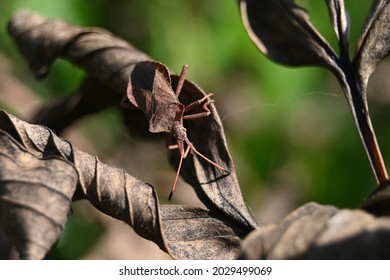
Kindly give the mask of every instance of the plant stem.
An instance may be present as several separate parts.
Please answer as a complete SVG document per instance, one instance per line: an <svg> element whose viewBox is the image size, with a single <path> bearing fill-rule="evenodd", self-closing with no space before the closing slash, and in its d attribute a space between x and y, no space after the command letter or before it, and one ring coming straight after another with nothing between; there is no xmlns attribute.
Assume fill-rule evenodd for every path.
<svg viewBox="0 0 390 280"><path fill-rule="evenodd" d="M354 118L355 123L366 152L378 185L382 185L388 181L388 174L376 137L370 118L366 96L366 90L361 83L359 83L355 74L356 72L352 62L349 57L348 46L343 40L339 40L339 44L340 56L338 61L341 72L337 73L336 74L347 98L351 110Z"/></svg>
<svg viewBox="0 0 390 280"><path fill-rule="evenodd" d="M367 103L365 97L363 93L362 89L359 89L355 80L348 79L350 89L351 97L350 101L352 102L351 107L352 112L354 116L355 122L370 162L371 166L377 182L380 185L388 181L388 175L387 171L382 155L380 148L378 144L374 130L369 115Z"/></svg>

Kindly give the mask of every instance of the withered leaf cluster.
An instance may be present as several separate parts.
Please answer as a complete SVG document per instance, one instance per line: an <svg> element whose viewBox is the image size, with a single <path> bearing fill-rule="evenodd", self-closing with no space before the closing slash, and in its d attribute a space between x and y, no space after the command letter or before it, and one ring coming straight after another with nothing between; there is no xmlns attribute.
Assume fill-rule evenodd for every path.
<svg viewBox="0 0 390 280"><path fill-rule="evenodd" d="M233 162L229 153L222 125L215 106L209 105L211 113L209 117L186 123L188 137L201 153L214 162L222 163L230 172L224 176L217 173L215 167L193 155L189 155L183 164L181 175L193 188L207 210L189 206L160 204L154 187L129 174L125 170L102 163L97 157L83 152L54 134L53 130L59 132L80 118L111 106L118 106L125 95L129 77L138 63L151 60L148 56L127 43L104 30L74 26L60 20L47 19L31 12L21 12L14 15L9 22L9 32L38 79L48 74L50 66L56 58L65 59L85 70L87 76L79 88L73 95L46 105L29 123L0 110L0 218L7 236L24 259L42 259L63 231L72 201L85 199L102 212L128 224L141 236L154 242L174 258L181 259L286 258L386 258L390 257L381 244L388 241L390 221L386 218L378 218L361 210L340 210L332 206L323 206L313 203L306 204L291 214L279 225L259 226L247 209L242 197ZM376 143L369 119L365 96L366 81L378 62L388 54L388 29L383 29L388 20L389 9L388 1L374 1L355 57L351 63L348 59L348 16L342 1L326 1L336 33L340 42L340 57L334 51L309 22L306 12L290 0L269 1L241 0L240 5L245 25L252 39L263 53L278 62L290 65L318 65L330 69L338 78L343 87L368 150L372 150ZM125 109L128 132L145 135L149 125L141 111ZM185 80L180 97L180 103L187 104L206 96L205 92L193 82ZM169 156L175 169L181 156L175 151L170 151ZM170 74L173 89L178 85L178 76ZM370 153L373 162L378 162L378 155L375 151ZM376 172L378 179L386 175ZM279 20L276 26L273 20L276 16ZM383 48L375 48L380 41ZM358 249L360 254L353 254Z"/></svg>
<svg viewBox="0 0 390 280"><path fill-rule="evenodd" d="M6 136L2 138L3 155L1 164L8 167L2 170L0 181L2 217L7 233L23 258L42 258L58 238L63 228L73 199L87 199L99 210L132 226L139 235L153 241L174 258L186 259L235 258L238 253L240 241L257 225L244 203L224 135L222 125L215 107L210 103L211 116L187 126L188 136L196 147L211 160L222 162L232 171L224 176L216 176L214 167L190 154L183 164L181 175L194 189L208 210L178 205L159 205L157 195L153 187L133 177L121 169L103 164L96 157L83 153L69 143L57 137L50 129L43 126L30 124L2 111L2 130ZM109 106L119 106L121 99L125 96L128 79L137 64L151 59L124 41L101 29L85 29L57 20L50 20L33 13L22 12L15 15L9 23L9 32L28 61L31 69L37 78L44 77L55 59L61 57L84 69L87 75L76 95L53 103L42 109L32 121L60 131L82 116ZM180 97L184 104L205 97L205 92L195 84L185 80ZM145 119L144 115L134 114L135 110L126 110L129 130L137 134L137 127L131 124ZM177 167L178 157L177 152L171 151L172 163ZM179 77L171 75L172 82L175 87ZM27 170L32 178L27 180L23 170Z"/></svg>
<svg viewBox="0 0 390 280"><path fill-rule="evenodd" d="M349 31L351 27L348 13L345 7L344 0L326 0L325 4L328 9L331 22L338 39L338 54L312 24L306 11L291 0L239 0L241 15L245 26L251 39L262 53L274 61L288 66L319 66L330 70L337 78L346 97L354 118L355 123L366 151L378 184L385 184L388 180L388 175L370 119L366 96L367 84L370 76L379 62L390 53L390 3L386 0L374 0L371 9L363 27L355 53L351 60L349 53Z"/></svg>
<svg viewBox="0 0 390 280"><path fill-rule="evenodd" d="M290 66L318 66L330 70L338 80L349 104L356 126L372 167L378 186L366 200L362 207L368 212L378 216L390 214L389 201L389 180L386 167L371 123L366 96L368 80L379 62L390 54L390 0L374 0L364 24L353 57L349 53L350 48L349 37L351 26L348 12L345 6L344 0L324 0L329 13L331 23L338 40L338 52L334 50L324 37L319 33L310 21L308 13L293 0L238 0L243 22L250 38L259 50L266 56L275 62ZM350 225L345 228L337 228L344 239L337 242L335 236L330 237L324 232L329 231L335 233L329 223L340 214L334 215L335 210L328 211L323 220L307 221L313 223L308 230L309 234L297 236L296 233L285 234L285 240L290 239L287 243L278 239L287 227L287 231L293 231L291 223L296 217L292 214L280 225L276 228L260 232L251 239L262 245L262 249L257 251L255 258L277 258L296 257L300 254L302 258L368 258L389 257L386 253L370 242L371 238L378 238L374 229L371 233L372 224L364 223L355 228L354 220L361 218L346 219ZM324 209L316 209L315 212L306 213L294 224L299 224L296 229L307 224L301 219L312 219L317 212ZM349 230L354 233L352 238L347 238L341 234ZM382 237L387 238L388 232L381 229ZM317 232L316 226L317 222L321 224L322 229ZM321 240L324 235L326 242L332 240L331 244L325 244ZM311 236L310 230L314 230L315 235ZM360 228L355 233L352 229ZM362 227L368 227L361 232ZM355 250L351 247L356 245ZM302 209L306 210L307 205Z"/></svg>
<svg viewBox="0 0 390 280"><path fill-rule="evenodd" d="M278 225L267 225L259 229L252 231L242 243L242 249L238 258L241 259L323 259L327 260L332 259L389 259L390 255L385 245L390 241L390 219L386 217L378 218L362 210L338 209L336 207L327 205L321 205L312 202L304 205L291 213Z"/></svg>

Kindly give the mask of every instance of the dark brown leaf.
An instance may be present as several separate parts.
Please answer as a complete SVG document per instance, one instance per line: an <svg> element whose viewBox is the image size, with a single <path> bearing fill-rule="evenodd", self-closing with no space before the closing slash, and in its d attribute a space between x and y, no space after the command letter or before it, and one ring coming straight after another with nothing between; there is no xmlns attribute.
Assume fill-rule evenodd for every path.
<svg viewBox="0 0 390 280"><path fill-rule="evenodd" d="M67 59L85 69L92 78L98 81L97 86L104 85L115 90L122 99L129 76L133 75L135 84L144 82L142 65L146 63L140 63L135 74L133 71L138 62L146 60L147 56L136 50L124 41L102 32L70 26L62 22L53 24L57 20L49 20L45 21L39 16L28 13L20 13L15 15L11 21L9 30L31 64L35 61L34 57L36 53L30 53L30 49L39 50L42 56L45 52L54 53ZM236 176L233 172L228 176L219 179L218 183L214 182L206 183L222 174L216 172L214 167L207 166L201 159L196 172L184 170L193 166L185 164L183 172L197 176L202 176L195 180L191 179L186 181L196 184L197 194L202 196L201 200L208 206L216 205L224 210L230 208L228 213L253 229L256 224L247 211L240 192ZM202 120L189 122L188 132L190 136L190 140L194 141L195 147L212 160L233 170L233 166L223 134L223 129L214 106L211 103L212 116ZM204 92L198 87L187 81L181 94L184 99L194 101L204 96ZM170 84L170 79L165 70L160 67L161 79L166 80L166 87ZM56 35L62 32L69 34L78 33L72 36ZM52 40L56 43L49 44L39 43ZM54 50L45 49L47 46L58 48ZM53 56L50 57L47 61L52 62ZM147 115L148 121L153 117ZM62 29L54 29L60 25ZM145 110L150 115L151 110ZM97 71L102 68L106 71ZM64 114L57 116L63 118ZM209 145L204 145L206 140ZM173 86L176 87L176 79ZM49 115L44 119L50 119ZM37 20L37 24L32 23ZM26 22L30 23L25 26ZM25 45L30 48L23 47Z"/></svg>
<svg viewBox="0 0 390 280"><path fill-rule="evenodd" d="M29 122L46 126L60 135L62 131L84 117L98 112L110 107L118 105L121 99L117 92L106 86L99 81L91 77L86 77L82 82L79 89L71 94L64 97L53 99L38 110ZM148 132L148 125L142 112L135 110L123 110L124 121L129 132L134 136L149 137L152 135Z"/></svg>
<svg viewBox="0 0 390 280"><path fill-rule="evenodd" d="M247 230L233 222L233 223L228 220L224 220L223 215L217 216L211 211L201 209L187 206L180 206L164 205L161 208L162 224L164 231L164 236L168 247L171 252L175 252L175 257L181 259L193 259L195 255L197 259L233 259L237 257L239 250L241 241L247 234Z"/></svg>
<svg viewBox="0 0 390 280"><path fill-rule="evenodd" d="M390 218L377 218L360 210L338 209L332 206L324 206L313 203L308 203L295 211L291 214L279 225L270 225L254 231L242 242L242 249L239 258L242 259L388 259L390 255L385 245L390 241Z"/></svg>
<svg viewBox="0 0 390 280"><path fill-rule="evenodd" d="M386 182L386 183L378 186L367 198L364 202L362 209L376 216L390 216L390 182Z"/></svg>
<svg viewBox="0 0 390 280"><path fill-rule="evenodd" d="M140 61L149 60L149 57L126 42L101 29L95 28L83 28L71 25L58 19L48 19L34 13L25 11L16 13L9 22L8 31L29 63L30 67L37 78L41 78L45 76L54 60L58 58L64 58L86 70L88 76L74 96L68 97L61 100L56 100L41 109L33 119L32 122L46 125L58 132L87 114L92 113L110 106L118 105L126 90L128 78L135 64ZM136 111L125 110L124 117L130 131L142 136L149 135L145 133L145 121L140 118L141 114Z"/></svg>
<svg viewBox="0 0 390 280"><path fill-rule="evenodd" d="M326 0L329 11L332 24L338 39L340 43L340 48L346 53L348 53L349 42L350 28L350 21L348 13L345 8L344 0Z"/></svg>
<svg viewBox="0 0 390 280"><path fill-rule="evenodd" d="M126 91L128 78L135 63L151 59L147 55L136 49L125 41L114 36L105 30L96 28L83 28L69 24L57 19L47 19L37 14L29 12L19 12L14 15L10 21L8 27L8 31L17 44L23 54L29 62L30 67L36 77L40 78L47 74L50 66L56 58L64 58L87 71L88 75L98 80L103 84L116 91L119 95L121 99Z"/></svg>
<svg viewBox="0 0 390 280"><path fill-rule="evenodd" d="M120 100L118 95L95 79L90 77L86 77L81 84L79 89L71 94L57 99L53 99L36 113L31 122L34 123L44 125L48 127L57 133L59 133L66 128L82 117L105 109L109 107L117 105Z"/></svg>
<svg viewBox="0 0 390 280"><path fill-rule="evenodd" d="M149 60L147 56L136 50L127 43L104 32L93 29L82 29L68 25L69 31L64 29L51 30L51 26L67 26L62 22L58 24L52 24L54 20L42 21L38 15L19 13L14 16L9 27L10 32L28 60L34 66L36 53L30 53L29 48L39 49L43 53L54 53L76 64L86 70L89 76L117 92L122 99L129 76L134 75L134 84L142 83L143 75L137 77L137 71L133 73L134 67L140 62ZM216 173L215 167L211 167L209 163L205 164L202 159L194 158L191 154L185 161L182 171L187 177L187 181L194 185L197 193L213 215L219 215L222 220L228 220L232 223L240 226L245 233L257 226L245 205L239 187L223 133L223 129L215 108L211 105L212 116L199 122L193 121L188 128L188 134L197 149L212 160L222 165L227 166L231 173L223 177ZM182 94L183 98L194 102L194 98L204 97L204 92L186 80ZM170 78L162 69L160 78L169 86ZM55 36L58 32L73 33L77 35L67 37L67 41L62 39L66 36ZM95 175L87 168L90 180L84 185L89 186ZM94 164L94 160L88 159L81 160L88 162L87 166ZM34 22L35 20L40 23L25 26L25 22ZM177 81L176 77L172 77L173 86L175 89ZM54 51L46 49L47 45L58 49ZM51 40L57 43L47 44L42 43ZM144 109L142 105L136 103L135 106ZM51 59L46 59L47 64L52 63ZM80 177L85 176L84 172L80 172ZM176 169L178 161L174 161ZM75 156L76 166L78 161ZM187 224L190 228L190 220ZM177 151L172 151L177 155Z"/></svg>
<svg viewBox="0 0 390 280"><path fill-rule="evenodd" d="M335 70L337 60L336 55L328 43L321 36L310 22L306 11L297 5L291 0L265 0L261 1L255 0L240 0L240 4L241 16L247 31L251 39L263 54L275 61L287 65L295 66L312 65L321 66Z"/></svg>
<svg viewBox="0 0 390 280"><path fill-rule="evenodd" d="M29 152L11 137L7 132L0 130L0 213L5 232L9 239L14 245L23 259L42 259L57 240L62 232L71 206L71 201L78 179L78 174L72 163L55 156L48 156L44 158L39 158Z"/></svg>
<svg viewBox="0 0 390 280"><path fill-rule="evenodd" d="M86 199L102 212L127 223L141 236L154 242L163 250L169 253L174 258L203 259L231 259L237 256L240 241L251 228L243 226L241 221L237 221L227 217L223 212L198 209L193 207L175 206L159 206L157 195L153 187L129 175L122 169L103 164L95 157L84 153L58 137L45 127L38 125L31 125L0 110L0 138L1 144L0 161L4 167L0 173L0 194L1 218L11 239L24 258L42 258L57 239L60 233L70 206L70 199ZM41 239L47 238L47 244L42 246ZM31 243L41 247L33 251ZM16 216L19 224L13 223ZM10 196L13 203L8 202ZM36 223L36 229L31 223ZM45 226L47 222L51 227ZM53 219L57 224L52 223ZM36 199L37 194L40 198Z"/></svg>
<svg viewBox="0 0 390 280"><path fill-rule="evenodd" d="M361 34L353 63L357 72L358 81L362 89L366 90L369 77L375 69L376 65L384 58L390 54L390 1L386 0L375 0L373 3L365 23Z"/></svg>

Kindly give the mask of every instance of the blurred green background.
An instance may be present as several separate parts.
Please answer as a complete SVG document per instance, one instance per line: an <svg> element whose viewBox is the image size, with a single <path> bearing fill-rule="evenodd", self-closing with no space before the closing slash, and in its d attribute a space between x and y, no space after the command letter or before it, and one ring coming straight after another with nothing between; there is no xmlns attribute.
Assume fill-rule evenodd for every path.
<svg viewBox="0 0 390 280"><path fill-rule="evenodd" d="M344 97L335 78L325 70L317 68L288 68L269 61L251 43L241 22L236 0L188 0L184 1L102 0L1 0L0 16L0 98L2 108L27 119L32 112L31 103L25 100L35 100L37 106L59 96L69 94L76 89L84 74L66 61L57 61L46 79L38 82L34 80L25 62L6 32L7 21L14 12L23 9L30 9L48 17L60 18L76 25L102 27L123 38L156 60L179 72L183 64L189 63L188 78L215 95L216 104L225 127L226 136L236 167L244 198L260 223L277 222L298 206L309 201L341 207L359 207L365 198L375 186L375 181ZM67 135L75 144L88 152L95 153L105 162L121 165L131 174L151 183L160 191L160 185L168 186L160 192L164 201L175 172L166 163L161 167L162 158L166 161L166 152L161 144L140 143L126 135L120 113L113 108L80 121ZM76 203L74 214L70 216L68 226L52 257L57 258L134 258L126 254L103 254L88 255L88 251L99 242L107 232L106 219L85 220L89 215L85 205ZM387 130L389 91L390 86L388 81L389 61L383 61L369 83L369 102L372 119L385 160L390 158L390 134ZM325 1L302 0L297 2L308 10L313 23L337 51L336 39L330 24ZM363 23L372 1L361 0L357 6L355 0L345 0L351 19L351 53L353 53ZM142 163L123 155L129 143L141 151ZM186 196L194 196L188 188L177 194L176 203L192 203ZM15 96L24 90L28 97L22 97L15 103ZM162 258L165 256L145 254L139 258Z"/></svg>

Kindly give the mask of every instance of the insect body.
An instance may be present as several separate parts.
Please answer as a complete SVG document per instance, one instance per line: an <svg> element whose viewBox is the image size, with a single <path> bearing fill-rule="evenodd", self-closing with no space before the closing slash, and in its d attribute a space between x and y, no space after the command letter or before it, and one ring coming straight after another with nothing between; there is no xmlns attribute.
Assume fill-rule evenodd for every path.
<svg viewBox="0 0 390 280"><path fill-rule="evenodd" d="M171 199L176 186L183 160L187 156L189 151L193 152L222 171L226 171L225 169L202 154L195 148L187 136L186 130L183 125L183 120L192 120L202 118L208 116L211 112L206 106L214 101L209 99L211 93L202 98L185 106L178 99L185 80L186 71L188 66L184 64L175 92L172 88L168 69L163 64L153 61L144 61L136 64L130 77L127 89L127 98L132 107L138 108L143 111L149 122L149 131L153 133L165 132L168 133L176 139L176 144L168 146L169 149L178 149L180 153L180 159L174 182L169 196L169 200ZM185 114L192 110L201 105L204 111L199 113Z"/></svg>

